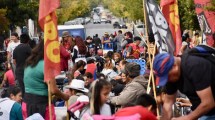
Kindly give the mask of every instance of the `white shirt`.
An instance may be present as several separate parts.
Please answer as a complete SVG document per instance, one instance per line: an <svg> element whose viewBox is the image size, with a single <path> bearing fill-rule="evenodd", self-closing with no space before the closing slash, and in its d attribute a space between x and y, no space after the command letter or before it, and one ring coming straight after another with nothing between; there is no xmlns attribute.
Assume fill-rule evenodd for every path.
<svg viewBox="0 0 215 120"><path fill-rule="evenodd" d="M20 41L16 42L15 44L15 42L11 42L9 43L7 48L7 52L10 52L11 54L11 62L13 59L13 52L16 47L20 44Z"/></svg>

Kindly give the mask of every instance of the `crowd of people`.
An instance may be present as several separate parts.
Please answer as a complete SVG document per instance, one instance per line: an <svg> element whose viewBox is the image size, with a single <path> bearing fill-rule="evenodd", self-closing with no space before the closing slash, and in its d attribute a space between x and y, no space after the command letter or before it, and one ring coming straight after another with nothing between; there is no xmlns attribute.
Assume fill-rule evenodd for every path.
<svg viewBox="0 0 215 120"><path fill-rule="evenodd" d="M37 119L41 119L50 120L49 116L50 108L52 111L52 119L56 119L59 115L55 111L55 107L62 107L66 106L68 115L71 120L76 119L89 120L108 119L112 120L116 119L149 120L155 120L159 119L168 120L210 120L215 119L215 104L214 100L215 90L215 74L215 65L204 57L195 55L188 54L190 50L201 44L198 31L191 40L190 35L187 31L182 36L182 46L180 52L176 57L168 53L157 53L153 63L154 74L156 78L157 85L156 90L157 96L153 96L152 91L148 91L149 74L150 67L149 54L147 50L147 45L141 44L142 38L133 35L130 31L123 33L120 29L117 33L109 35L106 31L100 39L97 33L94 37L88 36L85 40L79 36L72 36L68 31L64 31L61 38L59 39L60 45L60 64L62 73L66 73L66 77L60 81L63 85L63 89L59 89L59 80L54 79L49 81L44 81L44 40L41 38L38 44L28 44L32 41L28 34L24 33L19 36L17 33L12 33L9 42L5 40L7 55L7 59L4 64L6 68L0 86L3 90L1 94L0 103L0 119L10 120ZM171 108L174 104L177 107L186 107L192 109L185 114L178 115L173 116L173 112L178 112ZM127 59L134 59L144 61L146 66L143 66L146 70L145 74L141 74L141 65L136 62L128 62ZM51 107L48 106L48 84L50 84L51 97L53 102ZM214 41L214 45L209 48L214 51L215 45ZM215 42L215 33L213 37Z"/></svg>

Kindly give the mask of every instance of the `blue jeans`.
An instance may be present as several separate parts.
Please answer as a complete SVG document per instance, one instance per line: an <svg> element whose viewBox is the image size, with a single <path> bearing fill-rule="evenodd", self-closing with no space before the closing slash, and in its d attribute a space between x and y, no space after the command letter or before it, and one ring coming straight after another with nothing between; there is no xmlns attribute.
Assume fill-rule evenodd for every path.
<svg viewBox="0 0 215 120"><path fill-rule="evenodd" d="M200 120L215 120L215 115L210 115L212 116L203 116L198 119Z"/></svg>

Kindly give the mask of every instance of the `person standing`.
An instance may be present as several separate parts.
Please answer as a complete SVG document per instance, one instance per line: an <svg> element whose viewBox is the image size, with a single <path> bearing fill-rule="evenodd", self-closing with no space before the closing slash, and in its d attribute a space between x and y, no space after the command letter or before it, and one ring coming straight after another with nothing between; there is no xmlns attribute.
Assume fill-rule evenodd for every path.
<svg viewBox="0 0 215 120"><path fill-rule="evenodd" d="M26 62L26 66L24 70L24 80L23 78L25 89L25 93L24 98L22 103L22 107L24 119L34 114L35 113L39 113L45 120L49 120L49 116L48 97L48 84L50 84L50 90L51 94L64 100L68 100L69 99L69 95L66 94L61 92L58 88L56 84L56 80L54 79L47 81L44 82L44 42L42 39L37 46L33 49L32 50L32 54L27 58ZM54 119L56 117L54 111L52 111L52 115ZM52 104L51 109L54 110L54 105L53 106Z"/></svg>
<svg viewBox="0 0 215 120"><path fill-rule="evenodd" d="M114 39L114 43L115 41L117 45L117 52L120 53L121 53L122 48L121 44L124 38L124 34L123 36L121 29L120 31L119 29L118 34Z"/></svg>
<svg viewBox="0 0 215 120"><path fill-rule="evenodd" d="M18 34L15 32L11 34L11 41L8 45L7 50L7 58L8 64L10 64L12 68L13 72L15 72L15 65L13 63L13 52L16 47L20 44L20 42L18 38L19 38Z"/></svg>
<svg viewBox="0 0 215 120"><path fill-rule="evenodd" d="M137 36L135 37L134 38L134 43L129 44L129 47L128 48L126 57L130 57L131 56L135 58L135 59L139 59L140 55L140 49L139 45L141 42L141 38Z"/></svg>
<svg viewBox="0 0 215 120"><path fill-rule="evenodd" d="M20 40L21 44L20 44L14 49L13 56L13 63L16 67L15 74L15 79L17 80L20 87L22 91L23 95L24 95L25 92L24 89L23 76L24 78L24 68L26 59L30 56L31 52L31 48L29 44L28 44L30 40L30 38L28 34L24 33L20 36Z"/></svg>

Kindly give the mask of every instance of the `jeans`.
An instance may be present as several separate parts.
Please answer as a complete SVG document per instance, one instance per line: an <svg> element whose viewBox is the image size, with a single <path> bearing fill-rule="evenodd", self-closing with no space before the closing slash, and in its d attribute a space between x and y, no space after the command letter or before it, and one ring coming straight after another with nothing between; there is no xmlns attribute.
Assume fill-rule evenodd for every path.
<svg viewBox="0 0 215 120"><path fill-rule="evenodd" d="M198 119L200 120L215 120L215 115L210 115L212 116L203 116Z"/></svg>

